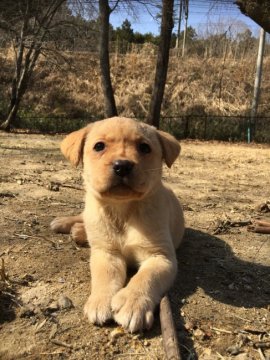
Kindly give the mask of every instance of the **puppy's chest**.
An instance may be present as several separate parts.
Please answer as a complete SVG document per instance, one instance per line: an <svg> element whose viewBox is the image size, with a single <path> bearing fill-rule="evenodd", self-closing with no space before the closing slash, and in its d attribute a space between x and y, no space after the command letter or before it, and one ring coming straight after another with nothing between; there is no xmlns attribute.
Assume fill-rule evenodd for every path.
<svg viewBox="0 0 270 360"><path fill-rule="evenodd" d="M124 220L116 217L106 216L102 216L94 223L92 223L92 228L89 229L88 236L93 246L99 246L113 252L116 251L121 253L129 264L133 265L142 262L154 252L158 252L155 245L152 240L152 237L145 234L138 228L134 225L134 219L131 217Z"/></svg>

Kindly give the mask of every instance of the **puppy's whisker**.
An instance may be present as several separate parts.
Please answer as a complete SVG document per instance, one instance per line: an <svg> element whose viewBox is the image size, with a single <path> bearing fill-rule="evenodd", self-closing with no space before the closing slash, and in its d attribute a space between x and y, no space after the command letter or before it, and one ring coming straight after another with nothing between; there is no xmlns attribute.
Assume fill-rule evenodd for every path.
<svg viewBox="0 0 270 360"><path fill-rule="evenodd" d="M154 168L145 170L145 172L157 171L162 169L162 167L158 167L160 168Z"/></svg>

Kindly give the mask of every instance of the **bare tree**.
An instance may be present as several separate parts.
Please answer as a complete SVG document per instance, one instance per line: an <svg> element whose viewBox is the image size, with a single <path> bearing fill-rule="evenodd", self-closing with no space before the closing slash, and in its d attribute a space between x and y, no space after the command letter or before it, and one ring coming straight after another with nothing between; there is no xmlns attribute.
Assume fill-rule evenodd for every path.
<svg viewBox="0 0 270 360"><path fill-rule="evenodd" d="M174 0L162 0L162 16L160 37L160 41L157 58L155 79L154 84L151 100L149 112L147 120L148 123L159 128L161 107L163 98L167 75L169 59L170 46L172 29L173 29L173 12Z"/></svg>
<svg viewBox="0 0 270 360"><path fill-rule="evenodd" d="M100 59L101 81L104 98L105 112L105 116L109 117L116 116L117 112L111 79L110 74L110 69L109 46L109 19L111 13L118 4L119 1L116 1L114 8L110 8L108 0L99 0L99 12L100 34L100 42L99 55Z"/></svg>
<svg viewBox="0 0 270 360"><path fill-rule="evenodd" d="M9 107L4 122L0 125L0 129L8 131L15 119L19 108L20 103L27 89L31 77L38 59L42 51L45 42L51 30L54 29L56 24L53 24L53 20L65 0L46 0L42 2L34 0L19 0L15 1L1 0L0 7L0 28L6 31L9 35L13 46L14 54L14 73L11 85Z"/></svg>
<svg viewBox="0 0 270 360"><path fill-rule="evenodd" d="M182 52L182 57L184 57L186 48L186 42L188 25L189 7L189 0L184 0L183 5L184 12L185 16L185 23L183 39Z"/></svg>

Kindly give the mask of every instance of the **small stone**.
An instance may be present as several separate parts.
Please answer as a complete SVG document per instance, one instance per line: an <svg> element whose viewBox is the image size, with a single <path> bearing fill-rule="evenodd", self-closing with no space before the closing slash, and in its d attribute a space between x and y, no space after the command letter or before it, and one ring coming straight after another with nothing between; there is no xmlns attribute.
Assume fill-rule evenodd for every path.
<svg viewBox="0 0 270 360"><path fill-rule="evenodd" d="M231 355L238 355L241 351L241 350L237 345L233 345L229 347L225 350Z"/></svg>
<svg viewBox="0 0 270 360"><path fill-rule="evenodd" d="M195 325L195 323L191 321L187 321L184 326L187 331L189 331L193 329L194 329Z"/></svg>
<svg viewBox="0 0 270 360"><path fill-rule="evenodd" d="M61 310L66 309L70 309L74 307L72 300L68 298L68 297L64 295L60 295L59 299L58 300L58 305Z"/></svg>
<svg viewBox="0 0 270 360"><path fill-rule="evenodd" d="M53 301L50 305L49 304L47 308L53 311L57 311L59 308L58 303L55 301Z"/></svg>
<svg viewBox="0 0 270 360"><path fill-rule="evenodd" d="M48 184L47 188L49 189L47 190L58 192L60 189L60 185L58 183L50 182L50 184Z"/></svg>
<svg viewBox="0 0 270 360"><path fill-rule="evenodd" d="M196 329L195 331L194 329L193 335L197 338L203 338L204 336L204 332L202 330L198 329Z"/></svg>
<svg viewBox="0 0 270 360"><path fill-rule="evenodd" d="M143 345L147 347L148 346L150 346L150 341L146 340L143 342Z"/></svg>

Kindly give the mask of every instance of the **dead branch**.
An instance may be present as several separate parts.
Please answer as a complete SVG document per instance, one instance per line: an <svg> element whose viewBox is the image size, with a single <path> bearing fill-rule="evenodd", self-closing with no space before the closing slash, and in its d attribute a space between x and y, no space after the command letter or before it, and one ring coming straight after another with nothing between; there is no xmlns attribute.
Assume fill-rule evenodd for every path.
<svg viewBox="0 0 270 360"><path fill-rule="evenodd" d="M270 222L257 220L255 223L249 226L248 227L248 231L258 233L266 234L270 234Z"/></svg>
<svg viewBox="0 0 270 360"><path fill-rule="evenodd" d="M173 320L170 304L167 294L161 299L160 306L160 320L163 340L163 344L167 360L181 360L181 357L178 344L176 332Z"/></svg>
<svg viewBox="0 0 270 360"><path fill-rule="evenodd" d="M50 339L51 342L56 345L65 347L69 348L73 348L73 345L69 344L59 340L55 339Z"/></svg>

